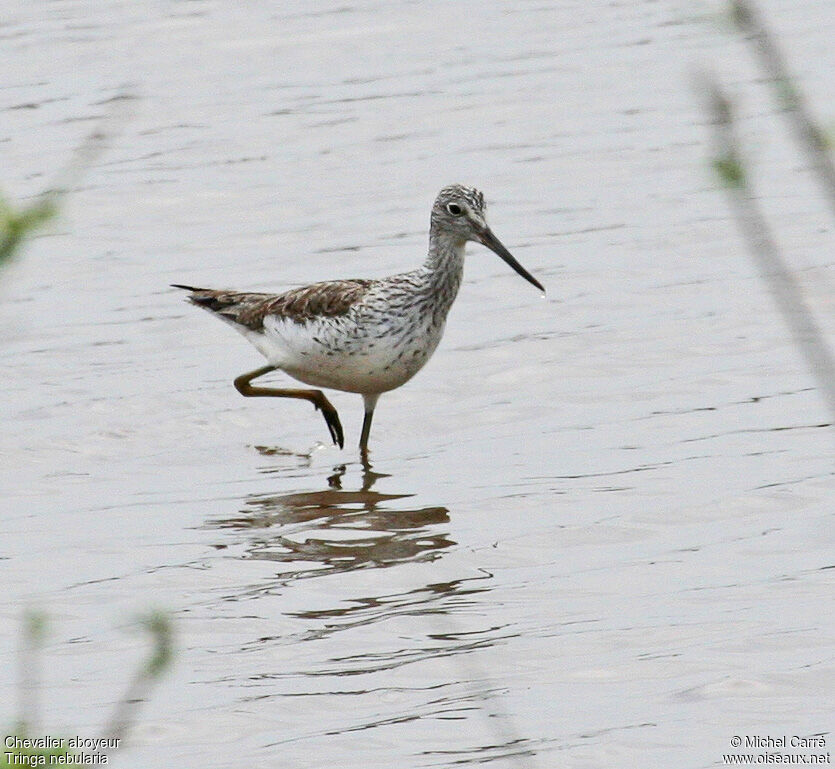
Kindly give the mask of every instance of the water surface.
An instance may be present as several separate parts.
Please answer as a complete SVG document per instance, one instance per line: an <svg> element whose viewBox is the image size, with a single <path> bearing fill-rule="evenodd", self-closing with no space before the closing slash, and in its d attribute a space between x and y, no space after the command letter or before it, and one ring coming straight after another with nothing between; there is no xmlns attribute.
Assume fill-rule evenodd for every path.
<svg viewBox="0 0 835 769"><path fill-rule="evenodd" d="M120 766L449 767L718 766L733 734L810 734L830 729L832 709L832 438L824 405L752 265L707 164L708 127L690 77L695 65L710 65L741 98L741 131L755 160L760 196L819 321L832 333L832 224L747 51L705 7L682 2L336 3L229 4L214 2L11 2L0 28L4 67L0 104L3 187L21 198L37 193L125 86L141 96L136 112L70 201L61 220L0 275L5 417L0 443L2 617L0 723L12 721L17 620L24 606L43 606L52 618L43 692L44 732L96 736L145 648L130 619L151 604L174 613L180 650L175 668L146 707ZM464 283L439 351L418 378L379 401L369 469L356 454L362 402L336 393L349 447L338 452L309 404L242 399L230 381L262 359L230 329L185 304L169 282L270 291L334 277L380 276L414 267L425 253L429 207L438 188L457 180L485 190L494 231L549 290L544 300L488 251L471 245ZM832 13L823 0L764 4L821 116L835 100Z"/></svg>

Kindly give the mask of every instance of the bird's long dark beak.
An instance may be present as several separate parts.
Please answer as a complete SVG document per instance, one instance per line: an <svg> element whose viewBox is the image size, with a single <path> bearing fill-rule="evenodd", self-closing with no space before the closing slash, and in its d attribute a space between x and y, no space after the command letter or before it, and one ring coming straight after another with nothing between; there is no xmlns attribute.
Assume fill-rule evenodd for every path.
<svg viewBox="0 0 835 769"><path fill-rule="evenodd" d="M489 227L485 227L478 235L480 242L495 253L501 258L516 272L525 279L544 293L545 289L512 255L492 232Z"/></svg>

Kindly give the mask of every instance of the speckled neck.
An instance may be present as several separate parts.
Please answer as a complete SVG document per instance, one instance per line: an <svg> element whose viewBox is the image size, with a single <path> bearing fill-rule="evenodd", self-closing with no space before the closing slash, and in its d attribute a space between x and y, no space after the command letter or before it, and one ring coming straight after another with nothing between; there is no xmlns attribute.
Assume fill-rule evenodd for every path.
<svg viewBox="0 0 835 769"><path fill-rule="evenodd" d="M466 241L456 239L448 233L438 231L433 223L431 230L428 254L422 269L425 276L427 291L427 297L433 305L433 317L436 323L443 322L458 293L463 275L465 245Z"/></svg>

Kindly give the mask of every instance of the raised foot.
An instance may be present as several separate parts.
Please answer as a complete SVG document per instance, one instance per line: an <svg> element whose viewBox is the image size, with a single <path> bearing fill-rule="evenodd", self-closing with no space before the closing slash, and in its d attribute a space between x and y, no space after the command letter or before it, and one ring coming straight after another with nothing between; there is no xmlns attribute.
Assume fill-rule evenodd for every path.
<svg viewBox="0 0 835 769"><path fill-rule="evenodd" d="M234 385L239 392L246 397L273 397L290 398L306 400L312 403L316 409L322 411L332 439L341 448L345 447L342 427L336 410L321 390L291 389L255 386L251 384L252 380L276 369L274 365L268 365L239 376L234 381Z"/></svg>
<svg viewBox="0 0 835 769"><path fill-rule="evenodd" d="M314 407L322 412L334 444L339 446L340 449L344 448L344 438L343 429L337 411L324 395L320 393L322 398L314 401Z"/></svg>

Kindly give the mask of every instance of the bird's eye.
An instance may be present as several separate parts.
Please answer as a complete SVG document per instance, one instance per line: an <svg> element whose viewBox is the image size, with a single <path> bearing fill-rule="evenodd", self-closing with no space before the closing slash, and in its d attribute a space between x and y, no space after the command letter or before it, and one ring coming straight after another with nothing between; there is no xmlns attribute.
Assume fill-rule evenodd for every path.
<svg viewBox="0 0 835 769"><path fill-rule="evenodd" d="M454 216L458 216L462 214L462 208L458 205L454 203L449 203L447 206L447 210L450 214Z"/></svg>

